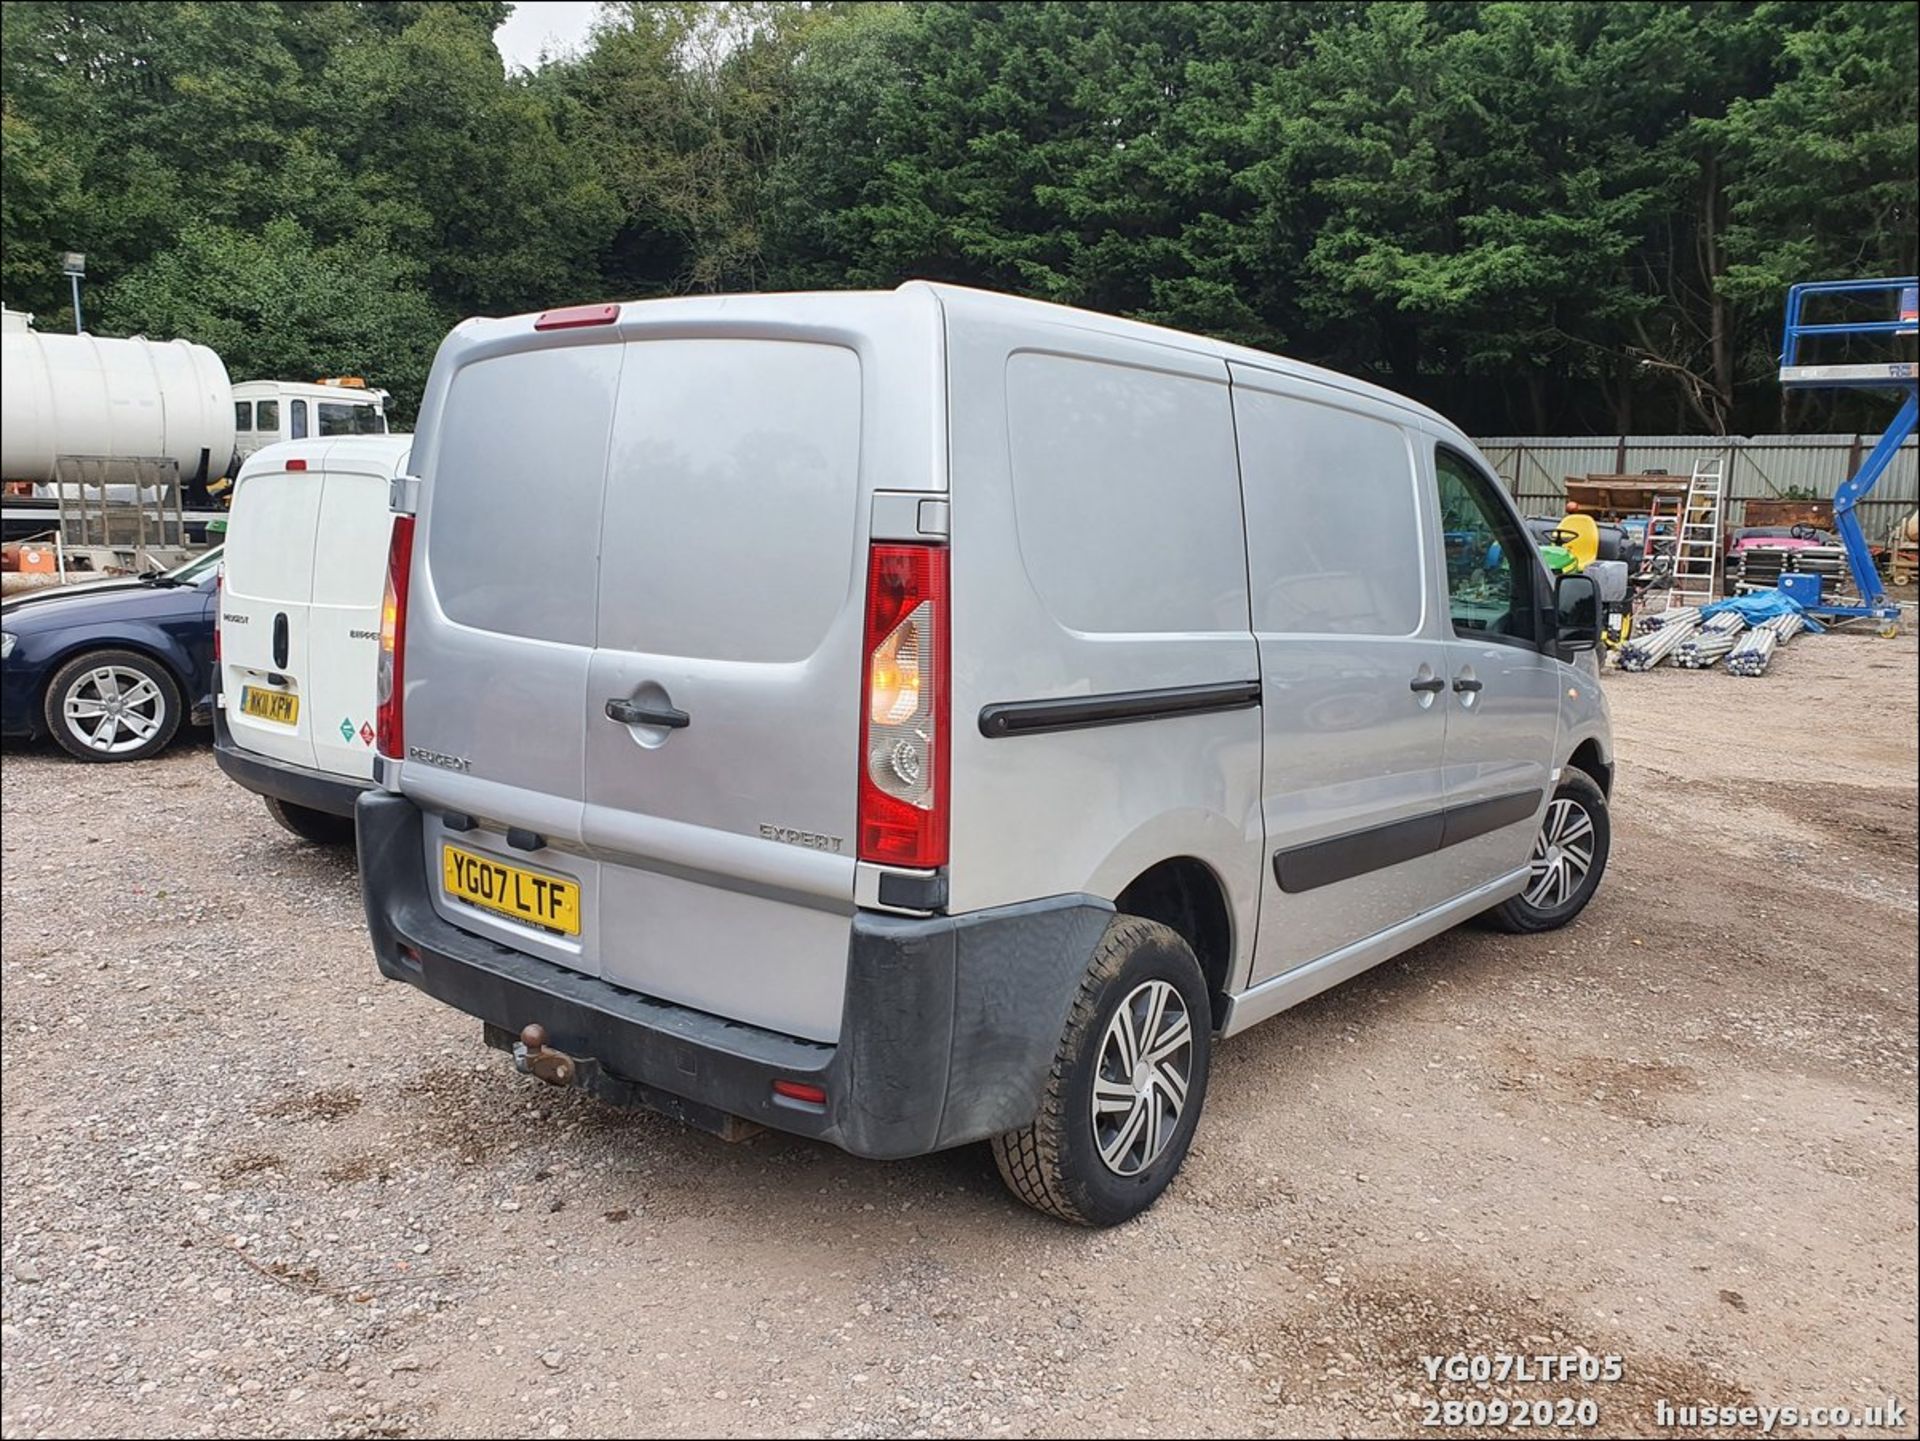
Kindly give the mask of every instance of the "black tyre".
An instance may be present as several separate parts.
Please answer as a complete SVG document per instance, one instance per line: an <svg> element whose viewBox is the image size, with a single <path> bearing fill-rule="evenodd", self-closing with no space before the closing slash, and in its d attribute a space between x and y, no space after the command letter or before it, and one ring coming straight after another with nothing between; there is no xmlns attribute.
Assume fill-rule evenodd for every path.
<svg viewBox="0 0 1920 1441"><path fill-rule="evenodd" d="M1211 1019L1208 991L1192 950L1174 930L1157 922L1119 914L1108 926L1071 1009L1035 1122L991 1141L1001 1176L1014 1195L1035 1208L1079 1225L1102 1227L1124 1222L1148 1208L1168 1186L1187 1153L1205 1098L1210 1059Z"/></svg>
<svg viewBox="0 0 1920 1441"><path fill-rule="evenodd" d="M352 844L355 836L355 824L352 816L344 817L302 806L269 796L263 798L270 815L285 829L301 839L320 845Z"/></svg>
<svg viewBox="0 0 1920 1441"><path fill-rule="evenodd" d="M166 746L180 727L183 711L181 688L166 666L143 654L119 648L84 653L63 664L49 683L43 702L43 719L54 740L71 755L83 760L99 762L135 761L148 758Z"/></svg>
<svg viewBox="0 0 1920 1441"><path fill-rule="evenodd" d="M1610 849L1610 824L1606 796L1597 783L1583 771L1566 766L1536 838L1526 890L1485 914L1493 926L1514 933L1535 933L1556 929L1569 923L1587 905L1603 876Z"/></svg>

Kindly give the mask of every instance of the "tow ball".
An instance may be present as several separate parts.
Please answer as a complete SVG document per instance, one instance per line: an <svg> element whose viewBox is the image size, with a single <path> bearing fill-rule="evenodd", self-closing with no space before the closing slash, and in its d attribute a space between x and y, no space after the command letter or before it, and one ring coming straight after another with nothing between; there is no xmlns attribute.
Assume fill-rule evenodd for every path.
<svg viewBox="0 0 1920 1441"><path fill-rule="evenodd" d="M572 1084L578 1074L578 1064L571 1056L547 1045L548 1036L543 1026L536 1023L525 1026L512 1050L515 1068L521 1073L532 1075L553 1086L565 1088Z"/></svg>

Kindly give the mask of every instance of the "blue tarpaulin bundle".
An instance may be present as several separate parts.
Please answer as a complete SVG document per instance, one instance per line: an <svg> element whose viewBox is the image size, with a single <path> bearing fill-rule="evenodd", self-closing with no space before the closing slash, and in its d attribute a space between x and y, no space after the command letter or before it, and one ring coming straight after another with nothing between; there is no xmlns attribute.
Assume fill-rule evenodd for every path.
<svg viewBox="0 0 1920 1441"><path fill-rule="evenodd" d="M1751 628L1777 616L1792 613L1800 614L1808 630L1818 633L1826 629L1810 617L1800 604L1777 589L1757 590L1711 603L1701 608L1700 614L1704 620L1720 613L1733 612L1740 614Z"/></svg>

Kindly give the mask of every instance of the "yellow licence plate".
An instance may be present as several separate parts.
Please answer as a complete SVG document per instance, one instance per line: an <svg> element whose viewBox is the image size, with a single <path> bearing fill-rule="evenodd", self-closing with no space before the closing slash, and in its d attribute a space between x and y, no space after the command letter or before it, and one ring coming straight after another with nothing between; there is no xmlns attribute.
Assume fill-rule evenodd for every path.
<svg viewBox="0 0 1920 1441"><path fill-rule="evenodd" d="M576 883L505 864L448 844L443 846L443 885L448 894L468 904L565 935L578 935L581 931L579 889Z"/></svg>
<svg viewBox="0 0 1920 1441"><path fill-rule="evenodd" d="M247 686L242 689L242 711L248 715L291 726L296 724L298 711L298 696L289 692Z"/></svg>

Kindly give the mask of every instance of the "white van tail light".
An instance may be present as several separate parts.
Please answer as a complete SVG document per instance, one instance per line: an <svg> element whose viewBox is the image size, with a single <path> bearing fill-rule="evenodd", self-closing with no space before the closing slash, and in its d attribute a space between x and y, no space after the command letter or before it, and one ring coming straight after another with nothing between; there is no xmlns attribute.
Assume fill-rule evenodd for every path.
<svg viewBox="0 0 1920 1441"><path fill-rule="evenodd" d="M213 612L215 621L212 638L212 659L217 665L222 659L221 630L221 614L224 597L224 559L216 567L216 573Z"/></svg>
<svg viewBox="0 0 1920 1441"><path fill-rule="evenodd" d="M396 759L404 756L403 709L405 624L415 519L408 514L394 517L391 531L386 583L380 616L379 649L376 676L376 725L378 754Z"/></svg>
<svg viewBox="0 0 1920 1441"><path fill-rule="evenodd" d="M943 546L876 544L871 547L866 605L857 855L865 862L930 869L946 863L948 852L948 748L949 722L948 551Z"/></svg>

